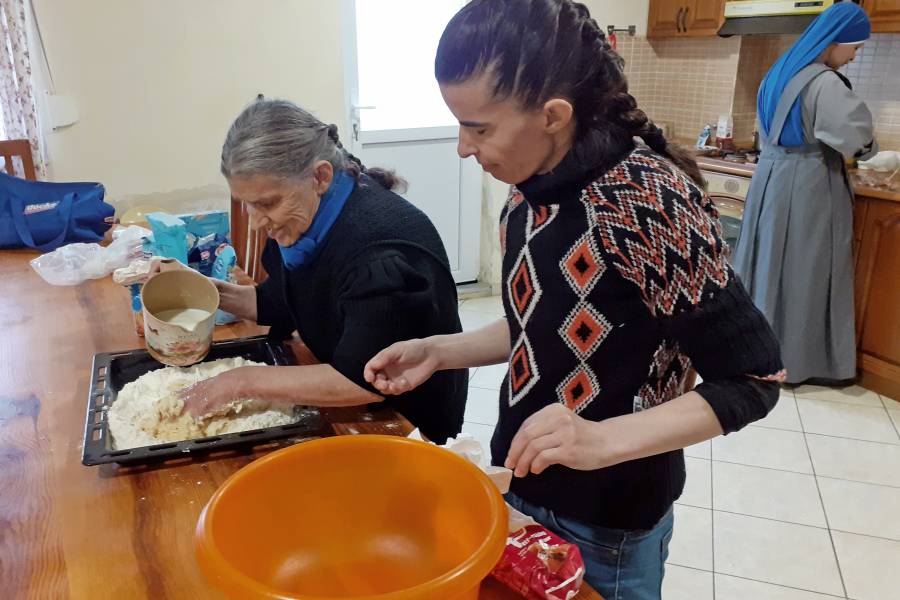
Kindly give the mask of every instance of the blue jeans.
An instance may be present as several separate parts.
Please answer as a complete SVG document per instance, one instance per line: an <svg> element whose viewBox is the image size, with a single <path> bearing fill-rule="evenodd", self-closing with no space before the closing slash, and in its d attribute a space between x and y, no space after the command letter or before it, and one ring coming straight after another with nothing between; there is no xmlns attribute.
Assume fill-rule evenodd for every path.
<svg viewBox="0 0 900 600"><path fill-rule="evenodd" d="M665 564L668 554L668 547L673 532L674 518L672 509L650 530L623 530L604 528L559 515L548 509L528 503L512 493L506 495L507 502L516 509L530 516L556 534L579 547L586 567L585 581L598 591L606 600L660 600Z"/></svg>

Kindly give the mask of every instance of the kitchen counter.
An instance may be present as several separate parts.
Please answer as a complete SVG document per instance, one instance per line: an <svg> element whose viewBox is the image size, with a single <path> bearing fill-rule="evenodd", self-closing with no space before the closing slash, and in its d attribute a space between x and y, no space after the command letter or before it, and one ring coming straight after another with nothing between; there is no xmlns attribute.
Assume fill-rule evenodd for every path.
<svg viewBox="0 0 900 600"><path fill-rule="evenodd" d="M134 334L127 291L107 278L72 287L53 287L41 280L27 263L36 254L22 251L0 251L0 332L0 504L0 560L5 597L121 599L221 598L205 584L194 560L193 535L199 513L219 485L234 472L274 448L268 447L237 455L190 457L174 465L123 468L114 464L86 468L80 462L93 354L142 347L144 342ZM358 407L323 410L323 415L335 434L366 433L405 435L411 431L410 423L391 410ZM216 329L216 340L256 335L266 331L252 323L241 322ZM486 582L481 599L506 600L516 596L494 582ZM577 600L603 600L586 585ZM296 352L300 364L311 362L310 353Z"/></svg>
<svg viewBox="0 0 900 600"><path fill-rule="evenodd" d="M851 180L856 195L891 201L900 203L900 174L895 179L894 185L899 189L891 190L886 186L876 183L885 179L889 175L851 168L850 173ZM697 155L696 159L701 169L728 175L751 177L755 171L756 165L751 163L737 163L716 158ZM872 184L867 183L872 180Z"/></svg>

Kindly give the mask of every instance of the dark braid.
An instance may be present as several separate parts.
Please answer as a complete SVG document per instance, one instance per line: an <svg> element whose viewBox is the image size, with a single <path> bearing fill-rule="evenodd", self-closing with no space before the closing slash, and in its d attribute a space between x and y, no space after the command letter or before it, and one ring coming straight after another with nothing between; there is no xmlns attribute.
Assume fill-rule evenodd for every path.
<svg viewBox="0 0 900 600"><path fill-rule="evenodd" d="M596 95L588 106L587 111L596 110L596 107L605 107L601 117L595 116L592 122L593 127L603 127L603 121L617 125L622 131L631 136L641 138L650 149L670 159L698 185L705 189L706 183L694 158L686 149L668 142L663 133L638 106L634 97L629 93L627 79L624 73L624 61L609 44L605 34L601 31L594 19L586 16L583 22L582 39L592 46L592 50L597 57L597 72L591 85L586 86L588 90L593 90Z"/></svg>
<svg viewBox="0 0 900 600"><path fill-rule="evenodd" d="M494 95L498 98L515 97L527 109L538 108L555 96L572 101L577 127L573 152L586 156L610 157L631 146L634 137L640 137L652 150L669 158L699 185L705 184L695 161L686 150L667 142L660 129L653 124L628 92L623 59L612 48L585 5L569 0L473 0L453 17L441 38L435 63L436 78L442 83L460 83L490 70L494 78Z"/></svg>

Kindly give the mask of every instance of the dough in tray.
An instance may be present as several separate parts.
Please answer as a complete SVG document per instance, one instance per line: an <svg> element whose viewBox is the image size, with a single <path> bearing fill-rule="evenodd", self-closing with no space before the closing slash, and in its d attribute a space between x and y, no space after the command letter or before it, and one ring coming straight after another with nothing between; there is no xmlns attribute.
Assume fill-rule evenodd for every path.
<svg viewBox="0 0 900 600"><path fill-rule="evenodd" d="M120 450L288 424L294 421L294 410L269 408L257 401L247 400L230 403L214 413L198 420L185 411L182 415L183 403L177 396L178 391L195 383L238 367L264 364L237 357L200 363L186 368L170 367L154 370L123 386L108 412L108 423L114 449Z"/></svg>

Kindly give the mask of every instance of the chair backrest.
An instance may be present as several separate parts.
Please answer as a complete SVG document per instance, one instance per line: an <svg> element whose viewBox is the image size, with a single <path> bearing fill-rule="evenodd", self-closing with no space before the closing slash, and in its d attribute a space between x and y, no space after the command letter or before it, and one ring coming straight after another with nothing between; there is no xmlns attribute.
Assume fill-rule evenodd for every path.
<svg viewBox="0 0 900 600"><path fill-rule="evenodd" d="M0 155L4 160L4 170L11 176L16 176L15 167L13 157L19 157L22 163L25 179L34 181L36 178L36 172L33 159L30 142L27 140L10 140L8 141L0 141Z"/></svg>
<svg viewBox="0 0 900 600"><path fill-rule="evenodd" d="M252 229L250 220L250 216L242 202L231 199L231 236L237 259L237 266L258 284L266 279L267 275L261 263L263 250L266 242L266 236Z"/></svg>

